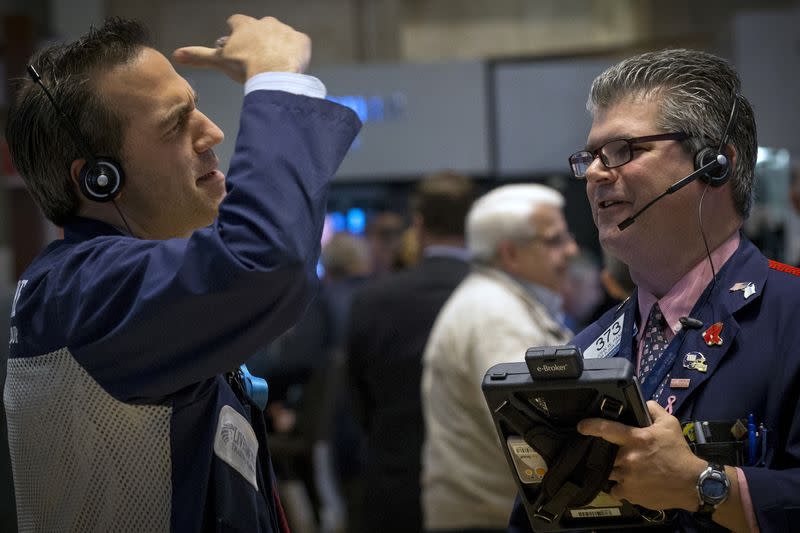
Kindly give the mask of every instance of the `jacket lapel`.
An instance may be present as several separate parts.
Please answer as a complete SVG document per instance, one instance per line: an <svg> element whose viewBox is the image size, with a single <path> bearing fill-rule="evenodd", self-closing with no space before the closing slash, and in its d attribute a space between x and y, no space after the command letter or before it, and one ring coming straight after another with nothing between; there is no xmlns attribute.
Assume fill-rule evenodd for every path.
<svg viewBox="0 0 800 533"><path fill-rule="evenodd" d="M662 406L671 405L673 412L677 412L684 403L692 397L702 384L712 376L728 353L740 331L740 326L735 317L739 310L758 301L763 291L769 268L767 261L744 236L739 248L719 272L716 284L707 290L712 291L710 297L703 294L690 315L700 319L704 324L701 329L687 331L670 370L664 391L658 399ZM745 292L747 285L753 287ZM704 339L706 333L709 340Z"/></svg>
<svg viewBox="0 0 800 533"><path fill-rule="evenodd" d="M667 382L664 391L659 398L659 402L665 407L668 403L672 406L673 412L677 411L684 402L688 398L714 373L729 350L739 330L739 325L733 316L729 315L716 323L723 325L719 335L722 340L722 344L708 345L703 338L704 330L692 330L687 333L682 345L678 348L678 352L667 378ZM704 329L711 325L704 320ZM716 316L721 316L717 311Z"/></svg>

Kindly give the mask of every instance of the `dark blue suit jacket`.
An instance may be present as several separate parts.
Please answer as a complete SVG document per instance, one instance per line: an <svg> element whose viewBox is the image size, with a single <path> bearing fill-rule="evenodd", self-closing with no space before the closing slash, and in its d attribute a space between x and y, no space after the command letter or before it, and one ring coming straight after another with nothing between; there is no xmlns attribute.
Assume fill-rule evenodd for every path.
<svg viewBox="0 0 800 533"><path fill-rule="evenodd" d="M743 236L740 246L699 299L691 316L704 322L702 329L684 329L674 338L663 357L675 356L667 369L666 387L656 400L664 407L673 395L673 413L680 421L699 420L720 421L746 417L751 413L771 431L764 467L743 467L759 527L764 532L797 530L800 519L800 388L800 319L797 312L800 301L800 271L767 259ZM573 342L587 352L613 322L623 315L622 341L615 355L635 362L634 324L639 320L636 294L578 334ZM532 531L518 498L511 519L510 532ZM684 366L684 356L690 352L701 352L709 368L705 373ZM712 324L722 322L722 345L708 346L703 338L703 332ZM688 513L680 512L680 529L693 532L699 528ZM740 282L753 282L756 292L746 299L742 290L731 291L731 287ZM677 378L689 379L689 388L669 388L670 381Z"/></svg>
<svg viewBox="0 0 800 533"><path fill-rule="evenodd" d="M256 90L245 96L239 133L227 180L227 192L214 225L196 231L188 238L156 241L132 238L99 221L77 218L65 226L65 239L52 243L21 277L12 324L19 336L11 344L6 399L18 494L32 493L20 471L30 449L47 458L47 442L29 438L32 432L47 433L49 428L68 428L102 453L96 454L66 437L51 443L58 454L41 467L50 473L54 497L36 499L29 514L39 519L83 506L81 513L99 529L107 530L118 516L159 515L173 531L273 531L276 518L271 479L263 479L258 457L265 458L266 443L261 443L256 457L251 446L239 446L239 437L250 435L239 421L251 415L222 374L237 367L260 346L286 329L302 315L313 293L329 183L361 124L350 110L327 101L275 91ZM63 371L49 361L79 366L98 398L91 406L61 384ZM86 428L110 423L113 411L142 419L139 430L150 437L147 446L131 444L132 424L122 420L123 431L92 437ZM219 441L245 457L257 480L251 483L216 452ZM82 473L68 485L58 474L66 461ZM137 498L165 490L169 496L157 499L158 509L147 508ZM155 426L151 412L167 412L168 422ZM32 398L30 388L50 387L46 397ZM167 458L145 456L155 447L166 448ZM238 426L223 425L222 413L231 413ZM130 468L119 467L115 458L133 457ZM149 459L158 475L142 473ZM64 399L58 404L48 404L53 396Z"/></svg>

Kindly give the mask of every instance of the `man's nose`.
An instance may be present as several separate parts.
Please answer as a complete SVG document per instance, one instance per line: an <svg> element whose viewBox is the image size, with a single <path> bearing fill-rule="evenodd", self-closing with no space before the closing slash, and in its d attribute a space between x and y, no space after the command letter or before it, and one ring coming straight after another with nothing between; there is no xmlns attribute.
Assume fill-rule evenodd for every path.
<svg viewBox="0 0 800 533"><path fill-rule="evenodd" d="M197 134L193 142L194 146L194 150L198 153L202 153L221 143L224 139L224 134L218 126L199 110L194 111L199 114L198 119Z"/></svg>
<svg viewBox="0 0 800 533"><path fill-rule="evenodd" d="M588 182L596 182L615 179L615 174L612 170L607 168L600 159L601 158L596 156L585 172L585 177Z"/></svg>

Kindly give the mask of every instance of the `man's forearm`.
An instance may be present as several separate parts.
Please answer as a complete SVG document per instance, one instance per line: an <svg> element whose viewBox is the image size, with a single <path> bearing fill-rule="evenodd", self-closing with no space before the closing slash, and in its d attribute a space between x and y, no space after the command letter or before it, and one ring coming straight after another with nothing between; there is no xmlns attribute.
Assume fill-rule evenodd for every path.
<svg viewBox="0 0 800 533"><path fill-rule="evenodd" d="M739 481L736 467L726 466L725 471L730 483L730 490L729 495L726 501L718 506L712 517L715 522L735 532L745 532L749 531L749 527L742 501Z"/></svg>

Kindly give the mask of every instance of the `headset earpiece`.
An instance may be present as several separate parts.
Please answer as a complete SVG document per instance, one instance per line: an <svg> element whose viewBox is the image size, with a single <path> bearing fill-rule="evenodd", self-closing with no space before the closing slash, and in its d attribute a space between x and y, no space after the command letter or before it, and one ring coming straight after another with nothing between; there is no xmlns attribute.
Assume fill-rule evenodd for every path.
<svg viewBox="0 0 800 533"><path fill-rule="evenodd" d="M91 201L102 202L112 201L119 193L124 183L124 176L121 165L117 162L109 158L96 157L93 153L85 139L76 125L63 111L42 81L41 77L33 66L29 64L26 69L32 81L40 87L52 105L67 132L77 145L85 158L86 162L80 172L79 177L79 187L83 195Z"/></svg>
<svg viewBox="0 0 800 533"><path fill-rule="evenodd" d="M93 164L87 162L80 171L79 180L79 184L81 192L87 199L97 202L105 202L114 200L119 193L124 183L124 174L119 164L110 159L104 158L96 158Z"/></svg>
<svg viewBox="0 0 800 533"><path fill-rule="evenodd" d="M720 186L727 182L729 175L729 165L725 157L726 163L713 170L703 174L700 179L714 187ZM711 163L718 158L719 152L712 147L707 147L700 150L695 156L695 171L706 165Z"/></svg>

